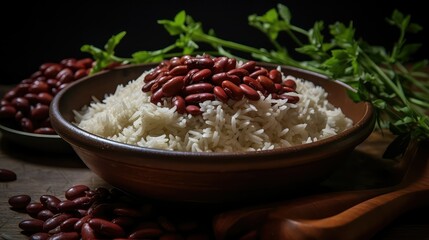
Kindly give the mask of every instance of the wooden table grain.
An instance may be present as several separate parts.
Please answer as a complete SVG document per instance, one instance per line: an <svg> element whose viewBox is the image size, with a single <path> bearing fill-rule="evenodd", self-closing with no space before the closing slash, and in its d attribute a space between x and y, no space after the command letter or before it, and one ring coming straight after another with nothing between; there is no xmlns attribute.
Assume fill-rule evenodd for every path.
<svg viewBox="0 0 429 240"><path fill-rule="evenodd" d="M39 201L39 197L44 194L49 194L62 197L66 189L77 184L84 184L91 188L102 187L110 188L111 186L88 169L82 161L73 153L64 154L40 152L23 148L8 141L0 136L0 167L14 171L17 175L17 180L10 182L0 182L0 239L27 239L28 237L22 234L18 225L20 221L30 218L27 214L11 210L8 201L9 197L20 194L29 194L34 201ZM352 153L348 163L341 167L327 183L339 189L362 188L368 188L387 185L397 177L388 169L391 163L379 157L391 138L374 133ZM422 240L429 240L429 207L424 207L407 212L384 228L371 239L376 240L401 240L405 239ZM340 182L335 180L342 179Z"/></svg>

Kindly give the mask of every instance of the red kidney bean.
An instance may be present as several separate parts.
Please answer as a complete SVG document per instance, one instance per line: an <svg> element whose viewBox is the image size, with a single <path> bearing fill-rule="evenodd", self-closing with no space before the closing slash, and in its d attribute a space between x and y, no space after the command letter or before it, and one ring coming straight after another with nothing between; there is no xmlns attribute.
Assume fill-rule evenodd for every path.
<svg viewBox="0 0 429 240"><path fill-rule="evenodd" d="M58 64L53 63L48 66L50 67L47 67L44 69L43 70L44 66L43 63L40 69L43 71L43 75L48 78L55 78L60 71L61 71L63 67L59 64Z"/></svg>
<svg viewBox="0 0 429 240"><path fill-rule="evenodd" d="M74 216L72 214L64 213L59 213L45 220L44 224L43 225L43 229L44 231L48 231L60 226L61 223L70 218Z"/></svg>
<svg viewBox="0 0 429 240"><path fill-rule="evenodd" d="M222 82L222 87L227 95L232 99L237 101L242 99L244 95L242 89L230 81L227 80Z"/></svg>
<svg viewBox="0 0 429 240"><path fill-rule="evenodd" d="M87 222L83 224L81 228L81 236L82 240L91 240L98 239L98 238L95 232Z"/></svg>
<svg viewBox="0 0 429 240"><path fill-rule="evenodd" d="M28 92L33 93L49 92L49 86L46 82L42 81L34 81L28 88Z"/></svg>
<svg viewBox="0 0 429 240"><path fill-rule="evenodd" d="M43 205L42 203L38 202L32 202L34 203L29 203L26 207L26 212L31 216L37 216L38 213L43 210L46 209Z"/></svg>
<svg viewBox="0 0 429 240"><path fill-rule="evenodd" d="M32 121L28 118L22 117L20 120L20 125L22 130L28 132L33 132L34 130L34 126Z"/></svg>
<svg viewBox="0 0 429 240"><path fill-rule="evenodd" d="M228 58L226 57L218 57L220 58L215 58L213 68L213 73L218 73L223 72L228 60Z"/></svg>
<svg viewBox="0 0 429 240"><path fill-rule="evenodd" d="M89 215L85 215L87 216L84 216L77 221L74 226L74 230L79 232L83 231L83 227L85 224L86 223L93 217ZM90 229L89 225L88 226Z"/></svg>
<svg viewBox="0 0 429 240"><path fill-rule="evenodd" d="M149 73L145 75L144 82L146 83L155 79L161 72L165 72L167 70L163 69L155 69L149 72Z"/></svg>
<svg viewBox="0 0 429 240"><path fill-rule="evenodd" d="M296 88L296 82L294 80L286 78L286 80L284 82L284 86L288 87L295 90Z"/></svg>
<svg viewBox="0 0 429 240"><path fill-rule="evenodd" d="M18 178L17 177L16 173L11 170L7 169L0 168L0 182L7 182L14 181Z"/></svg>
<svg viewBox="0 0 429 240"><path fill-rule="evenodd" d="M245 96L250 100L256 101L260 99L260 96L257 91L252 88L249 86L245 84L240 84L239 86L242 90L243 91Z"/></svg>
<svg viewBox="0 0 429 240"><path fill-rule="evenodd" d="M81 197L71 200L76 204L77 209L78 208L87 208L94 202L94 198L89 197L85 196Z"/></svg>
<svg viewBox="0 0 429 240"><path fill-rule="evenodd" d="M51 210L47 209L45 209L41 210L41 211L37 213L36 218L37 219L39 219L44 221L54 216L54 214Z"/></svg>
<svg viewBox="0 0 429 240"><path fill-rule="evenodd" d="M60 82L63 83L68 83L73 81L74 80L74 75L73 71L69 68L64 68L57 74L55 78Z"/></svg>
<svg viewBox="0 0 429 240"><path fill-rule="evenodd" d="M10 105L4 105L0 107L0 118L13 118L15 115L17 111L16 108Z"/></svg>
<svg viewBox="0 0 429 240"><path fill-rule="evenodd" d="M192 82L192 78L194 74L200 71L200 69L192 69L185 75L184 80L185 84L190 84Z"/></svg>
<svg viewBox="0 0 429 240"><path fill-rule="evenodd" d="M177 95L182 89L183 88L185 84L184 80L184 76L176 76L166 82L162 87L163 96L170 97Z"/></svg>
<svg viewBox="0 0 429 240"><path fill-rule="evenodd" d="M193 115L197 115L201 114L201 112L200 107L199 107L195 105L187 105L186 108L186 112L189 114Z"/></svg>
<svg viewBox="0 0 429 240"><path fill-rule="evenodd" d="M209 68L209 69L213 67L214 63L212 59L208 57L197 57L195 58L190 58L185 61L185 64L190 68L188 69L193 69L195 68L200 69Z"/></svg>
<svg viewBox="0 0 429 240"><path fill-rule="evenodd" d="M74 79L79 79L85 77L89 74L89 71L86 69L79 69L74 73L73 78Z"/></svg>
<svg viewBox="0 0 429 240"><path fill-rule="evenodd" d="M291 88L292 87L283 86L282 88L282 92L284 93L287 92L285 93L290 92L296 92L295 89Z"/></svg>
<svg viewBox="0 0 429 240"><path fill-rule="evenodd" d="M188 71L188 66L186 65L179 65L175 67L168 72L169 75L174 76L181 76L186 74L189 70Z"/></svg>
<svg viewBox="0 0 429 240"><path fill-rule="evenodd" d="M59 228L60 226L60 231L65 232L72 232L76 229L74 229L75 224L79 221L80 218L74 217L72 217L65 220L61 223L60 222Z"/></svg>
<svg viewBox="0 0 429 240"><path fill-rule="evenodd" d="M38 94L32 93L27 93L24 95L24 99L25 98L29 101L31 105L37 105L35 104L39 103Z"/></svg>
<svg viewBox="0 0 429 240"><path fill-rule="evenodd" d="M41 104L37 105L31 109L31 119L34 120L41 120L45 119L49 117L49 106Z"/></svg>
<svg viewBox="0 0 429 240"><path fill-rule="evenodd" d="M77 203L71 200L65 200L60 202L57 205L58 210L61 212L69 211L74 210L78 207Z"/></svg>
<svg viewBox="0 0 429 240"><path fill-rule="evenodd" d="M184 98L186 103L189 104L195 104L202 103L202 102L210 100L211 101L215 100L215 95L211 93L195 93L197 94L192 94L187 96Z"/></svg>
<svg viewBox="0 0 429 240"><path fill-rule="evenodd" d="M223 72L215 74L212 77L212 81L215 85L219 85L220 86L224 80L226 80L228 77L226 73L227 72Z"/></svg>
<svg viewBox="0 0 429 240"><path fill-rule="evenodd" d="M174 57L169 61L170 63L169 68L170 70L177 66L184 64L185 64L184 60L185 61L184 57L183 59L178 57Z"/></svg>
<svg viewBox="0 0 429 240"><path fill-rule="evenodd" d="M185 113L186 111L186 105L185 100L180 96L178 95L174 97L173 96L172 101L173 105L176 106L176 111L181 114Z"/></svg>
<svg viewBox="0 0 429 240"><path fill-rule="evenodd" d="M42 232L38 232L40 233L35 233L30 236L29 239L30 240L48 240L50 236L50 234Z"/></svg>
<svg viewBox="0 0 429 240"><path fill-rule="evenodd" d="M239 85L241 82L241 78L239 76L235 75L228 75L227 73L227 77L226 81L227 80L235 84L235 85Z"/></svg>
<svg viewBox="0 0 429 240"><path fill-rule="evenodd" d="M109 221L99 218L92 218L88 223L90 227L94 230L95 233L99 233L114 238L122 237L126 234L125 233L122 227Z"/></svg>
<svg viewBox="0 0 429 240"><path fill-rule="evenodd" d="M162 89L161 88L159 89L151 95L150 100L151 102L155 104L161 101L164 96L164 93Z"/></svg>
<svg viewBox="0 0 429 240"><path fill-rule="evenodd" d="M75 232L58 232L60 233L56 233L49 237L49 240L79 240L80 238L80 237L79 233Z"/></svg>
<svg viewBox="0 0 429 240"><path fill-rule="evenodd" d="M268 71L265 69L260 69L258 70L257 70L249 74L249 78L250 77L254 79L258 79L256 78L261 75L266 76L268 75Z"/></svg>
<svg viewBox="0 0 429 240"><path fill-rule="evenodd" d="M8 202L12 208L21 209L25 209L27 205L31 202L31 198L29 195L25 194L20 194L22 195L17 195L13 196L8 199Z"/></svg>
<svg viewBox="0 0 429 240"><path fill-rule="evenodd" d="M246 69L242 68L234 68L236 69L232 69L227 72L227 75L233 75L237 76L241 78L245 76L248 76L249 74L249 73Z"/></svg>
<svg viewBox="0 0 429 240"><path fill-rule="evenodd" d="M186 86L184 89L183 94L188 95L196 93L210 93L212 92L214 87L212 84L203 82L204 83L198 83Z"/></svg>
<svg viewBox="0 0 429 240"><path fill-rule="evenodd" d="M77 198L82 197L86 195L85 192L90 190L90 188L88 186L84 185L74 185L65 191L65 195L66 199L71 200L73 200Z"/></svg>
<svg viewBox="0 0 429 240"><path fill-rule="evenodd" d="M192 82L199 82L208 78L212 75L212 71L210 69L206 68L204 69L202 69L197 72L193 74L191 78Z"/></svg>
<svg viewBox="0 0 429 240"><path fill-rule="evenodd" d="M282 95L278 95L277 98L279 99L283 99L287 100L288 103L297 103L299 101L299 97L297 96L288 95L284 94L280 94Z"/></svg>
<svg viewBox="0 0 429 240"><path fill-rule="evenodd" d="M153 83L150 88L150 91L153 93L157 91L159 89L168 81L173 77L171 76L168 75L164 76L159 77L161 78L156 78L156 79L148 83L152 84L150 83L154 82Z"/></svg>
<svg viewBox="0 0 429 240"><path fill-rule="evenodd" d="M244 63L239 67L245 69L249 72L253 72L256 65L256 62L254 61L248 61Z"/></svg>
<svg viewBox="0 0 429 240"><path fill-rule="evenodd" d="M43 231L43 227L44 221L37 219L25 219L27 220L23 220L18 224L19 228L26 232L32 233L41 232Z"/></svg>
<svg viewBox="0 0 429 240"><path fill-rule="evenodd" d="M225 70L226 72L235 68L236 68L237 63L235 58L228 58L227 62L224 68L224 72Z"/></svg>
<svg viewBox="0 0 429 240"><path fill-rule="evenodd" d="M218 86L215 86L213 90L214 94L216 97L216 98L222 102L226 103L227 102L229 98L227 94L225 92L222 87Z"/></svg>
<svg viewBox="0 0 429 240"><path fill-rule="evenodd" d="M269 78L263 75L259 75L257 78L257 80L264 88L265 89L270 93L272 93L276 91L274 84L274 82Z"/></svg>
<svg viewBox="0 0 429 240"><path fill-rule="evenodd" d="M27 98L21 97L17 97L12 100L11 103L16 109L20 111L27 112L30 110L30 103Z"/></svg>
<svg viewBox="0 0 429 240"><path fill-rule="evenodd" d="M40 196L40 202L48 209L52 211L52 209L57 209L57 205L61 202L61 200L55 196L47 194L45 194Z"/></svg>
<svg viewBox="0 0 429 240"><path fill-rule="evenodd" d="M282 76L281 72L276 69L273 69L269 71L268 75L271 80L275 83L282 83Z"/></svg>
<svg viewBox="0 0 429 240"><path fill-rule="evenodd" d="M53 128L49 127L39 127L41 128L36 128L34 131L34 133L39 134L49 135L53 135L57 133L56 132Z"/></svg>

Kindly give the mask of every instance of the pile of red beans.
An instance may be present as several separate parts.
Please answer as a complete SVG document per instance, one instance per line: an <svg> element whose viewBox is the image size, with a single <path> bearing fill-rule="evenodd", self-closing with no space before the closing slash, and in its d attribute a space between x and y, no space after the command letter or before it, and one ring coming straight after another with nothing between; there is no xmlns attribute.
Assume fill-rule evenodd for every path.
<svg viewBox="0 0 429 240"><path fill-rule="evenodd" d="M54 130L51 126L49 118L49 106L52 99L56 94L69 84L74 81L83 77L87 76L93 64L93 60L90 58L77 59L73 58L62 59L59 63L45 63L40 66L38 70L27 79L22 80L19 84L5 93L1 100L0 107L0 120L15 129L27 132L41 134L55 134Z"/></svg>
<svg viewBox="0 0 429 240"><path fill-rule="evenodd" d="M220 57L213 58L208 55L194 57L187 55L181 57L174 57L169 60L163 61L154 69L145 76L142 91L151 93L151 102L156 104L161 103L163 99L169 99L174 107L176 105L177 112L195 115L201 114L199 103L209 100L218 100L226 103L230 100L240 101L244 97L255 102L261 98L260 92L265 97L271 94L272 98L277 99L287 99L289 103L295 103L299 101L299 97L292 94L286 94L296 90L296 82L292 79L283 79L282 73L276 69L269 69L257 65L255 61L248 61L238 65L236 58Z"/></svg>
<svg viewBox="0 0 429 240"><path fill-rule="evenodd" d="M102 187L91 189L85 185L75 185L65 191L64 197L58 197L51 195L41 195L39 201L32 201L31 197L25 194L9 197L9 204L13 210L26 213L31 217L18 223L20 228L31 240L60 239L76 240L83 239L131 239L184 240L207 240L214 239L210 229L210 219L189 217L189 212L176 213L172 214L171 208L164 212L154 204L135 199L115 188L109 189Z"/></svg>

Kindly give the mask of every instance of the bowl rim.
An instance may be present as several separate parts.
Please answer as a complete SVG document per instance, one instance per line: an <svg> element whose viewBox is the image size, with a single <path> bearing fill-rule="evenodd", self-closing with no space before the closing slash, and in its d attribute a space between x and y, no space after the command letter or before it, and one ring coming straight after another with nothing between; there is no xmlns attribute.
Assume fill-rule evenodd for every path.
<svg viewBox="0 0 429 240"><path fill-rule="evenodd" d="M3 132L19 135L30 137L44 138L53 139L60 139L61 137L60 135L56 134L42 134L27 132L15 129L7 126L0 122L0 130Z"/></svg>
<svg viewBox="0 0 429 240"><path fill-rule="evenodd" d="M311 150L320 150L320 155L333 154L323 150L327 143L334 144L339 144L354 148L357 142L361 142L369 136L372 131L375 124L375 114L373 105L368 102L362 102L365 106L365 112L360 120L353 123L353 127L337 134L314 142L283 148L277 148L269 150L226 152L201 152L179 151L151 148L128 144L101 137L91 133L78 127L73 123L65 119L60 113L60 106L64 95L81 83L93 77L115 71L120 71L124 69L149 67L158 65L154 63L148 64L134 64L124 65L107 71L103 71L80 79L72 83L56 95L52 101L50 107L50 117L52 122L52 126L63 139L71 144L73 148L85 149L86 151L99 149L114 150L117 156L124 156L131 157L143 153L145 157L152 158L156 158L156 161L161 161L167 164L171 162L185 159L187 160L182 162L212 162L216 164L233 164L237 160L237 156L244 156L247 162L266 164L266 160L260 161L261 157L273 159L269 161L280 161L276 156L288 154L293 158L298 158L289 160L291 165L314 161L312 158L306 157L300 158L300 153ZM343 88L347 88L347 85L321 74L298 68L279 64L275 64L256 62L262 64L270 66L280 66L283 68L312 75L318 78L331 81L339 85ZM99 155L103 155L113 161L122 161L119 159L114 159L112 152L102 151L97 151ZM349 138L353 135L356 138ZM137 162L132 164L140 165Z"/></svg>

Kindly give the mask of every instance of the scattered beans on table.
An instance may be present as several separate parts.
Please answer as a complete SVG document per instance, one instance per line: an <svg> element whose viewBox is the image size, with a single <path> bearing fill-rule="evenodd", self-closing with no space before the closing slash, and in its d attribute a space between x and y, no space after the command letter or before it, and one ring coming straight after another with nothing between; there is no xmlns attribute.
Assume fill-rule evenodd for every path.
<svg viewBox="0 0 429 240"><path fill-rule="evenodd" d="M102 187L91 189L84 185L75 185L66 190L63 196L55 196L47 194L40 196L39 201L33 201L29 195L23 194L9 197L10 209L28 214L29 218L22 220L18 225L22 232L32 240L63 239L77 239L129 239L184 240L210 240L215 239L211 230L211 217L194 216L188 209L183 212L147 201L135 198L115 188L109 189Z"/></svg>
<svg viewBox="0 0 429 240"><path fill-rule="evenodd" d="M218 100L226 103L231 100L236 101L246 98L251 101L257 101L262 96L266 97L271 94L272 98L277 99L285 99L289 103L297 103L299 100L299 96L287 94L292 92L296 92L296 84L294 80L286 77L284 80L283 73L276 69L268 69L262 66L258 66L255 61L248 61L238 65L236 58L220 57L212 57L208 55L196 56L185 55L181 57L174 57L169 60L165 60L158 65L145 76L142 91L151 93L151 102L155 104L162 103L164 99L168 99L176 108L178 113L186 113L194 115L198 115L202 113L198 104L208 100Z"/></svg>
<svg viewBox="0 0 429 240"><path fill-rule="evenodd" d="M88 75L94 61L90 58L74 59L76 58L67 58L60 61L59 63L55 62L45 63L40 65L37 71L32 74L29 78L23 80L14 87L5 93L1 100L0 107L0 119L13 129L32 133L52 135L56 133L52 127L49 120L49 105L55 95L72 82Z"/></svg>

